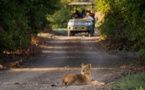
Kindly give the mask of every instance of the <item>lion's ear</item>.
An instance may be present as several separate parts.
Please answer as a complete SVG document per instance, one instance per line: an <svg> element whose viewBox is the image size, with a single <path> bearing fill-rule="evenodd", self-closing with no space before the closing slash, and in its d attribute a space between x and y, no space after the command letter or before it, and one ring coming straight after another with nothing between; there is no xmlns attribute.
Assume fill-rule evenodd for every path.
<svg viewBox="0 0 145 90"><path fill-rule="evenodd" d="M88 64L88 67L91 68L93 66L90 64Z"/></svg>
<svg viewBox="0 0 145 90"><path fill-rule="evenodd" d="M84 65L84 63L82 63L81 66L82 68Z"/></svg>

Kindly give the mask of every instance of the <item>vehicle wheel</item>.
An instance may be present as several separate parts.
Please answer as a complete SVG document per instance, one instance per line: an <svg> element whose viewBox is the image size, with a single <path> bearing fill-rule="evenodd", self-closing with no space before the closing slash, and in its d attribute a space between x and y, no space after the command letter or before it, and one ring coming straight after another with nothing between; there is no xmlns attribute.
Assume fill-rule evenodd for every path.
<svg viewBox="0 0 145 90"><path fill-rule="evenodd" d="M91 37L92 35L91 30L89 33L88 31L88 36Z"/></svg>
<svg viewBox="0 0 145 90"><path fill-rule="evenodd" d="M70 34L73 36L75 36L75 33L73 32Z"/></svg>
<svg viewBox="0 0 145 90"><path fill-rule="evenodd" d="M91 36L94 36L94 33L91 33Z"/></svg>

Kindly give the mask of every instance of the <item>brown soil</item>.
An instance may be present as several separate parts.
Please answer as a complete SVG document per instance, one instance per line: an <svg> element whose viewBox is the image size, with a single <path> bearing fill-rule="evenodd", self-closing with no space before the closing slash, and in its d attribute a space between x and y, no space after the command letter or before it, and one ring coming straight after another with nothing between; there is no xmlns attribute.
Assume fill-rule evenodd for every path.
<svg viewBox="0 0 145 90"><path fill-rule="evenodd" d="M12 68L12 69L1 72L0 73L0 88L3 90L37 90L90 90L112 90L107 86L113 83L115 81L129 74L141 72L144 72L145 68L142 67L137 69L130 67L128 67L130 63L130 60L135 60L134 53L133 55L123 54L120 51L116 50L108 50L107 47L107 41L102 41L102 40L99 35L95 34L95 36L91 37L83 36L85 35L79 34L74 37L67 37L65 32L62 34L56 33L59 35L47 34L43 35L43 33L40 38L33 41L37 42L35 46L40 47L38 48L33 48L32 51L37 52L27 56L34 56L28 58L24 55L25 56L15 56L14 55L15 59L13 63L7 65L7 66L14 67L20 67L18 68ZM61 86L60 83L61 79L64 74L71 73L80 73L81 68L80 67L81 63L88 64L88 63L92 64L92 74L93 80L101 81L106 83L105 86L80 85L65 86ZM52 87L51 85L57 85L56 87ZM12 59L8 60L9 55L6 60L10 61ZM10 58L14 57L13 56L12 54ZM21 57L17 59L16 57ZM39 45L38 43L39 40Z"/></svg>

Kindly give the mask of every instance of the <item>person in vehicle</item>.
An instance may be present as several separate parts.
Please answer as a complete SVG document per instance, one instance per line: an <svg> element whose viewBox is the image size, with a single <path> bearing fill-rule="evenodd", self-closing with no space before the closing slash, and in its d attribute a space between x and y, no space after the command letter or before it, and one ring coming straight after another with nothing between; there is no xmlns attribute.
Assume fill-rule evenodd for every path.
<svg viewBox="0 0 145 90"><path fill-rule="evenodd" d="M92 14L90 10L90 15L95 21L95 14L93 12Z"/></svg>
<svg viewBox="0 0 145 90"><path fill-rule="evenodd" d="M91 16L91 12L89 11L86 12L86 17L84 17L84 19L88 19L92 21L93 23L92 28L93 26L92 33L94 33L95 23L95 19Z"/></svg>
<svg viewBox="0 0 145 90"><path fill-rule="evenodd" d="M86 15L86 10L84 8L81 13L81 18L84 18Z"/></svg>
<svg viewBox="0 0 145 90"><path fill-rule="evenodd" d="M71 17L71 19L79 18L78 17L78 15L74 13L73 13Z"/></svg>
<svg viewBox="0 0 145 90"><path fill-rule="evenodd" d="M86 13L86 17L85 15L84 19L88 19L93 21L95 19L90 16L90 12L88 10Z"/></svg>
<svg viewBox="0 0 145 90"><path fill-rule="evenodd" d="M72 19L75 18L81 18L81 15L78 9L77 11L76 9L75 13L73 13L71 17Z"/></svg>

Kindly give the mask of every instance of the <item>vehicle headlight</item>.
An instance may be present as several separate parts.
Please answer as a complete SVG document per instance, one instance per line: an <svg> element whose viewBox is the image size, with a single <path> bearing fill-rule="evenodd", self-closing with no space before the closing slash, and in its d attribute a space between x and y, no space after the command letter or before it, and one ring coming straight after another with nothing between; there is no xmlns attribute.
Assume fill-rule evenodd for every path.
<svg viewBox="0 0 145 90"><path fill-rule="evenodd" d="M68 26L73 26L75 24L72 22L68 22Z"/></svg>

